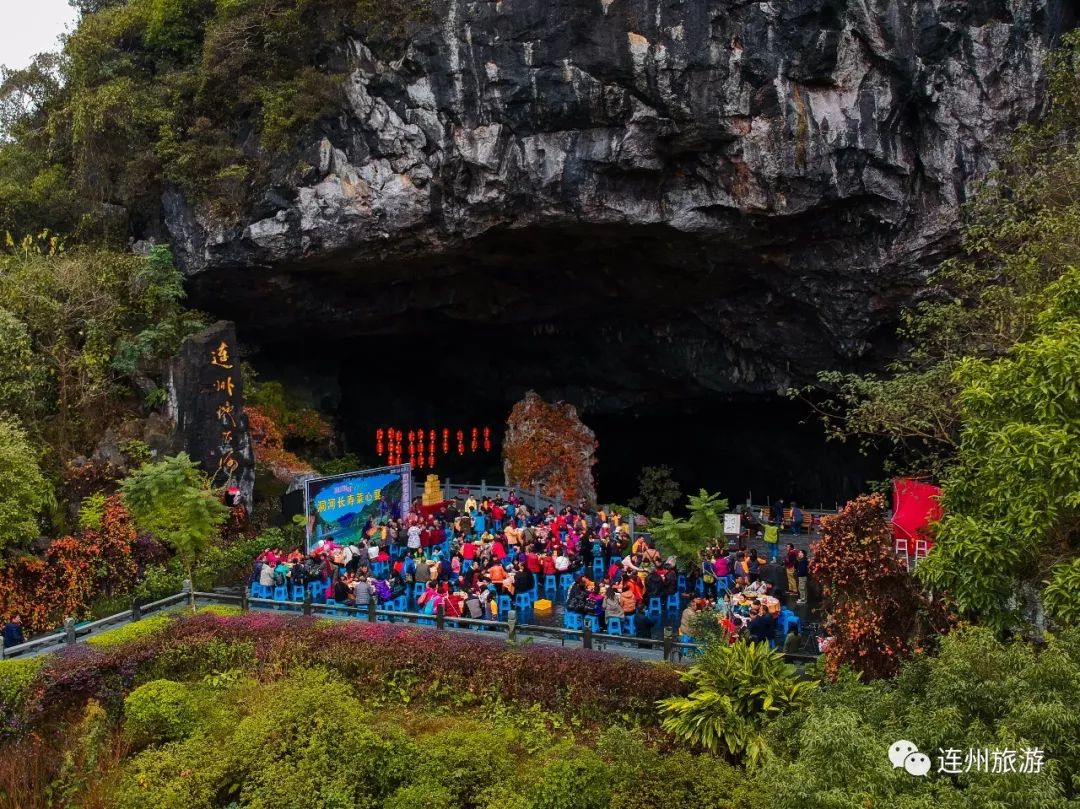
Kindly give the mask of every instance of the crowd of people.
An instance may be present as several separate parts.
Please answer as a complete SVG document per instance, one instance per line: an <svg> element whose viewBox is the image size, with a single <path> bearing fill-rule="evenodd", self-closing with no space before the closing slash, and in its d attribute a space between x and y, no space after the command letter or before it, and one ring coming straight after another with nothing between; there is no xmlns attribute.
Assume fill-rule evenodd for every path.
<svg viewBox="0 0 1080 809"><path fill-rule="evenodd" d="M761 641L775 635L776 608L790 595L798 605L806 602L809 567L806 552L789 544L783 554L717 545L704 551L701 559L691 562L663 556L644 535L634 537L623 514L584 507L534 509L517 499L472 498L451 502L435 513L425 514L417 503L404 517L379 525L369 522L352 542L319 541L307 555L297 548L285 553L275 548L266 549L255 561L251 583L266 588L302 588L320 602L364 608L372 604L433 614L440 610L448 618L505 618L501 613L518 593L564 597L564 615L594 617L596 631L605 631L618 618L618 628L646 638L666 613L687 641L693 634L692 615L704 609L722 607L729 611L733 628ZM778 525L746 513L747 534L764 538L764 529ZM555 592L544 586L552 581L558 582Z"/></svg>

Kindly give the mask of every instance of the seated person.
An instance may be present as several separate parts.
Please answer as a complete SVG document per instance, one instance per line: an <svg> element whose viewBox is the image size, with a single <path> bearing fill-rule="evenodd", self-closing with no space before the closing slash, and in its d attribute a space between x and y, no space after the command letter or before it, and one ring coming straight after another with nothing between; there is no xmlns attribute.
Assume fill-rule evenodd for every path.
<svg viewBox="0 0 1080 809"><path fill-rule="evenodd" d="M750 638L753 642L767 642L774 638L776 632L775 621L770 613L757 602L752 608L751 619L748 625L748 630Z"/></svg>

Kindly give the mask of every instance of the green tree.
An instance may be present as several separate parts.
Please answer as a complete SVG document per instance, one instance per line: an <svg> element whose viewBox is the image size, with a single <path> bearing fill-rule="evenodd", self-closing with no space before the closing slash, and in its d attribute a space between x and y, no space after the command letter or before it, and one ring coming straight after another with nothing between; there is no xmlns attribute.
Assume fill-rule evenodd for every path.
<svg viewBox="0 0 1080 809"><path fill-rule="evenodd" d="M29 441L26 434L15 421L0 417L0 550L6 547L23 547L39 536L38 514L45 502L49 487L39 468L37 453Z"/></svg>
<svg viewBox="0 0 1080 809"><path fill-rule="evenodd" d="M38 237L9 242L9 253L0 255L0 396L0 404L10 403L33 438L50 448L46 463L55 468L78 453L87 454L121 410L121 399L130 394L135 380L144 383L161 378L165 360L185 336L203 325L200 317L182 308L180 275L167 248L156 247L149 257L80 248L66 251L63 241L47 233Z"/></svg>
<svg viewBox="0 0 1080 809"><path fill-rule="evenodd" d="M190 580L196 562L209 546L218 528L228 518L228 509L210 489L208 479L184 452L156 463L145 464L124 480L121 486L124 501L140 529L152 533L170 545L184 562Z"/></svg>
<svg viewBox="0 0 1080 809"><path fill-rule="evenodd" d="M22 418L32 417L40 408L39 389L43 381L40 368L34 357L31 337L26 325L7 309L0 308L0 411L17 414Z"/></svg>
<svg viewBox="0 0 1080 809"><path fill-rule="evenodd" d="M630 507L640 514L655 515L671 510L683 496L678 482L673 479L671 467L664 465L643 467L638 478L639 488L638 495L629 501Z"/></svg>
<svg viewBox="0 0 1080 809"><path fill-rule="evenodd" d="M937 530L935 547L916 571L924 582L949 594L961 610L1001 631L1020 622L1024 606L1038 607L1038 585L1047 579L1052 583L1050 604L1059 620L1073 620L1080 612L1080 592L1069 586L1080 550L1080 343L1080 270L1070 269L1047 289L1048 306L1033 319L1031 336L1014 344L1006 355L994 360L966 358L957 369L963 425L955 461L944 481L942 502L945 514Z"/></svg>
<svg viewBox="0 0 1080 809"><path fill-rule="evenodd" d="M746 757L752 765L760 760L766 748L763 732L768 721L784 712L799 709L814 683L797 679L795 667L784 663L783 655L766 644L741 641L734 644L710 643L700 658L680 677L693 688L690 695L669 697L658 702L664 717L663 726L677 738L715 753L726 753L738 758Z"/></svg>
<svg viewBox="0 0 1080 809"><path fill-rule="evenodd" d="M689 569L696 565L703 550L722 536L723 524L723 513L728 509L728 501L717 494L710 494L702 488L697 496L691 495L688 499L689 518L675 518L670 511L665 511L659 519L650 520L649 530L659 550L666 556L675 556L683 569Z"/></svg>

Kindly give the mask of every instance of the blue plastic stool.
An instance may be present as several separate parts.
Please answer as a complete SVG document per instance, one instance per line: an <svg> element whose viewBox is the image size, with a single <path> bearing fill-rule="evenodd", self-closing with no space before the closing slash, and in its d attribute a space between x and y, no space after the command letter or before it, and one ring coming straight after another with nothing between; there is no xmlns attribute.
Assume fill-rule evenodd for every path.
<svg viewBox="0 0 1080 809"><path fill-rule="evenodd" d="M414 582L412 591L413 597L414 602L424 593L427 588L427 584L423 582Z"/></svg>
<svg viewBox="0 0 1080 809"><path fill-rule="evenodd" d="M607 634L622 636L623 634L623 628L622 619L617 617L611 617L607 619L607 628L606 630Z"/></svg>
<svg viewBox="0 0 1080 809"><path fill-rule="evenodd" d="M408 606L407 602L408 600L407 595L403 594L390 602L393 606L394 610L401 612L407 611Z"/></svg>
<svg viewBox="0 0 1080 809"><path fill-rule="evenodd" d="M336 599L330 598L326 599L325 603L328 609L323 613L326 615L337 615L341 614L337 610L332 608L337 606Z"/></svg>
<svg viewBox="0 0 1080 809"><path fill-rule="evenodd" d="M631 615L626 615L624 619L626 624L626 634L632 636L636 636L636 614L629 614Z"/></svg>
<svg viewBox="0 0 1080 809"><path fill-rule="evenodd" d="M271 599L271 588L268 586L259 585L256 598L267 599Z"/></svg>
<svg viewBox="0 0 1080 809"><path fill-rule="evenodd" d="M564 627L567 629L580 631L583 626L583 619L581 613L565 612L563 618Z"/></svg>
<svg viewBox="0 0 1080 809"><path fill-rule="evenodd" d="M259 597L258 592L259 584L256 582L252 582L249 587L249 597L254 598Z"/></svg>
<svg viewBox="0 0 1080 809"><path fill-rule="evenodd" d="M323 601L325 593L325 585L320 581L313 581L308 584L308 589L310 592L312 601L317 603Z"/></svg>
<svg viewBox="0 0 1080 809"><path fill-rule="evenodd" d="M544 585L543 587L545 595L549 593L553 594L557 594L558 590L558 581L556 575L544 575Z"/></svg>
<svg viewBox="0 0 1080 809"><path fill-rule="evenodd" d="M604 576L605 570L604 564L602 559L596 558L593 563L593 578L600 581Z"/></svg>
<svg viewBox="0 0 1080 809"><path fill-rule="evenodd" d="M374 562L371 566L372 574L381 579L386 577L388 573L389 567L388 563L384 562Z"/></svg>
<svg viewBox="0 0 1080 809"><path fill-rule="evenodd" d="M288 593L288 587L285 585L277 585L274 587L272 599L275 601L285 602L289 600Z"/></svg>
<svg viewBox="0 0 1080 809"><path fill-rule="evenodd" d="M704 583L702 579L698 578L695 583L695 592L700 596L704 596Z"/></svg>
<svg viewBox="0 0 1080 809"><path fill-rule="evenodd" d="M584 623L589 626L590 630L594 633L599 633L599 618L595 615L592 614L584 616Z"/></svg>
<svg viewBox="0 0 1080 809"><path fill-rule="evenodd" d="M649 616L655 619L659 619L661 615L661 607L662 601L660 597L650 597L648 600L648 605L646 611Z"/></svg>
<svg viewBox="0 0 1080 809"><path fill-rule="evenodd" d="M303 601L305 593L305 589L303 585L293 585L291 588L291 601Z"/></svg>
<svg viewBox="0 0 1080 809"><path fill-rule="evenodd" d="M505 594L503 594L498 596L498 611L500 620L505 620L505 617L513 607L513 603L510 596Z"/></svg>
<svg viewBox="0 0 1080 809"><path fill-rule="evenodd" d="M574 580L573 574L564 573L559 576L559 588L567 592L573 584Z"/></svg>
<svg viewBox="0 0 1080 809"><path fill-rule="evenodd" d="M687 588L687 579L685 574L679 574L677 578L678 589L680 593L686 592Z"/></svg>
<svg viewBox="0 0 1080 809"><path fill-rule="evenodd" d="M667 597L665 607L669 611L673 610L677 612L680 608L680 598L679 594L672 594Z"/></svg>
<svg viewBox="0 0 1080 809"><path fill-rule="evenodd" d="M602 556L602 547L601 543L595 542L592 543L592 547L593 557L598 557Z"/></svg>
<svg viewBox="0 0 1080 809"><path fill-rule="evenodd" d="M472 567L474 563L472 560L467 559L462 561L461 567L461 571L462 575L467 574Z"/></svg>
<svg viewBox="0 0 1080 809"><path fill-rule="evenodd" d="M532 591L528 591L516 594L514 601L516 607L521 610L528 610L532 609L533 603L533 595Z"/></svg>

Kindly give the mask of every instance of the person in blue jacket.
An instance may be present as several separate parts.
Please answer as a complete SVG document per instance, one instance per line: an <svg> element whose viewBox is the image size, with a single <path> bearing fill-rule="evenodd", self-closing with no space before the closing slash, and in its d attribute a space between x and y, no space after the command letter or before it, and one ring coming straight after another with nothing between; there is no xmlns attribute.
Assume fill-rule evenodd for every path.
<svg viewBox="0 0 1080 809"><path fill-rule="evenodd" d="M15 614L7 624L3 627L3 644L5 649L24 643L25 641L21 625L21 615Z"/></svg>

